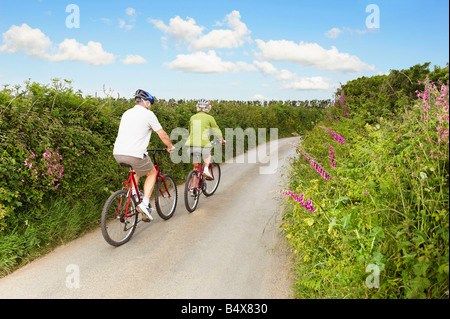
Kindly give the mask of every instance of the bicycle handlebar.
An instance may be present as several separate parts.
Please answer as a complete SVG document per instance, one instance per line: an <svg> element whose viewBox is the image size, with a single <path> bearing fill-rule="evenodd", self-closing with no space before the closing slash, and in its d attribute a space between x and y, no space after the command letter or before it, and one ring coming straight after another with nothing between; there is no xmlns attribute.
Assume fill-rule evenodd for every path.
<svg viewBox="0 0 450 319"><path fill-rule="evenodd" d="M211 146L217 145L217 144L221 143L221 139L218 138L210 142Z"/></svg>

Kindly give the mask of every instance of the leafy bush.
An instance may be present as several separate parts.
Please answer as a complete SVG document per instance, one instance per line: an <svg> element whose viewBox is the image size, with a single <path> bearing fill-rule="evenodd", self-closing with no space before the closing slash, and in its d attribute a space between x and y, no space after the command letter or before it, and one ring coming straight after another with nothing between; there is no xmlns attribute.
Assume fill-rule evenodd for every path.
<svg viewBox="0 0 450 319"><path fill-rule="evenodd" d="M344 103L337 102L328 112L326 119L305 135L302 142L296 145L300 156L291 163L289 189L284 194L304 194L304 198L310 198L314 210L308 210L286 196L286 214L282 226L296 255L297 284L296 289L299 298L448 298L449 284L449 153L448 144L449 138L448 85L434 84L428 79L418 84L421 89L415 92L416 100L410 103L404 99L396 100L398 109L385 117L378 114L375 118L367 119L366 99L353 99L346 94ZM346 139L338 139L331 131ZM374 274L379 281L374 285ZM365 84L353 83L357 86Z"/></svg>
<svg viewBox="0 0 450 319"><path fill-rule="evenodd" d="M404 112L404 105L408 105L417 98L415 92L421 88L419 83L427 77L434 83L441 81L445 84L449 79L448 65L444 68L435 66L433 71L430 71L430 62L422 64L418 64L406 70L393 70L388 74L369 77L362 77L348 82L336 91L337 97L345 97L346 105L353 105L356 107L350 109L350 116L357 115L364 116L369 124L375 123L377 117L381 116L388 118L399 112Z"/></svg>

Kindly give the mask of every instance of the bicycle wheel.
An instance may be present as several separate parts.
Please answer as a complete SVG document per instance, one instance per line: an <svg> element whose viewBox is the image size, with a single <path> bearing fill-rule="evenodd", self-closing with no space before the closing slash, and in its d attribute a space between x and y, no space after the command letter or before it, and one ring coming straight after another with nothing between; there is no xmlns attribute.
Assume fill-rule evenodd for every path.
<svg viewBox="0 0 450 319"><path fill-rule="evenodd" d="M206 186L205 185L203 193L204 191L205 196L210 196L214 194L218 187L221 177L221 171L220 166L216 163L212 162L210 166L212 175L214 178L211 180L204 179L204 182Z"/></svg>
<svg viewBox="0 0 450 319"><path fill-rule="evenodd" d="M126 190L119 190L112 194L105 203L102 213L101 220L101 228L104 239L112 246L119 246L124 244L130 240L136 228L137 223L138 213L136 210L136 204L134 198L131 196L128 207L128 214L126 212L128 198ZM128 215L128 217L124 216Z"/></svg>
<svg viewBox="0 0 450 319"><path fill-rule="evenodd" d="M187 180L185 186L184 196L186 209L190 212L193 212L196 208L198 204L200 194L197 190L196 188L198 176L198 172L196 170L192 170L188 175Z"/></svg>
<svg viewBox="0 0 450 319"><path fill-rule="evenodd" d="M156 209L160 217L166 220L172 217L175 211L177 203L177 188L175 180L170 174L163 174L164 181L162 178L158 178L158 182L156 186L155 193L155 199Z"/></svg>

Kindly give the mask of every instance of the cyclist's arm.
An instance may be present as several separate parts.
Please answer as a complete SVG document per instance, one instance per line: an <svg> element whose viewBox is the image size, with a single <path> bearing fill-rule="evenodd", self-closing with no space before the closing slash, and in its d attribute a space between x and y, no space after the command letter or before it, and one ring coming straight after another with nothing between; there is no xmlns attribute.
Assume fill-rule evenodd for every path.
<svg viewBox="0 0 450 319"><path fill-rule="evenodd" d="M167 151L169 152L173 151L174 147L169 137L166 132L162 129L161 129L157 131L156 132L161 140L167 147Z"/></svg>
<svg viewBox="0 0 450 319"><path fill-rule="evenodd" d="M212 116L211 119L211 123L210 121L211 131L214 135L215 136L223 141L224 140L222 134L222 133L215 120Z"/></svg>

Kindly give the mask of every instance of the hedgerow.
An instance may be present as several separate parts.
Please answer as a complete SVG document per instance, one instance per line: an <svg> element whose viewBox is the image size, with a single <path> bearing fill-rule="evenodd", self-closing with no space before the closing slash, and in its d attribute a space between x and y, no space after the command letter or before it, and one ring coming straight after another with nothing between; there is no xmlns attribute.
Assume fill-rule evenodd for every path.
<svg viewBox="0 0 450 319"><path fill-rule="evenodd" d="M426 77L413 86L414 99L409 91L398 92L396 102L375 108L369 93L356 97L349 94L356 87L370 91L370 79L355 80L338 91L340 98L329 110L324 120L304 135L301 141L293 146L297 148L299 155L291 164L288 189L281 191L285 200L285 215L282 227L294 252L297 277L295 287L297 298L448 298L449 284L449 119L448 66L445 75L435 83ZM307 209L295 199L298 195L314 209ZM376 94L382 100L383 89ZM378 76L373 81L381 87ZM392 89L386 84L389 98ZM390 73L398 76L398 71Z"/></svg>

